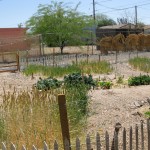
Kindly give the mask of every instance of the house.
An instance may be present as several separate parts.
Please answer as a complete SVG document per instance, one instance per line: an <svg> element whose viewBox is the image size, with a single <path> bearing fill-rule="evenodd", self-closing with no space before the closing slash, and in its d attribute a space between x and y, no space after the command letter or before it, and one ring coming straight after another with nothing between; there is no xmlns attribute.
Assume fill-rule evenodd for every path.
<svg viewBox="0 0 150 150"><path fill-rule="evenodd" d="M135 25L130 23L131 24L123 24L113 25L98 27L96 30L96 39L99 40L105 36L114 36L120 33L124 35L125 37L130 34L136 33L137 34L142 32L145 30L142 28L136 28L136 27ZM99 48L101 47L97 46L97 50L101 49Z"/></svg>
<svg viewBox="0 0 150 150"><path fill-rule="evenodd" d="M27 28L0 28L0 52L9 52L21 50L25 50L30 48L29 42L26 40L27 36L26 34Z"/></svg>

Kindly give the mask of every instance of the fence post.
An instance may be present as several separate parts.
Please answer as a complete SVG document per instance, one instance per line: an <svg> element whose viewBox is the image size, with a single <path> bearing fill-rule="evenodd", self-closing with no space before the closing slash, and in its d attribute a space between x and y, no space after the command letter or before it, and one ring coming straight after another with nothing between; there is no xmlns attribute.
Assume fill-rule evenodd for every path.
<svg viewBox="0 0 150 150"><path fill-rule="evenodd" d="M6 146L2 141L2 150L7 150Z"/></svg>
<svg viewBox="0 0 150 150"><path fill-rule="evenodd" d="M12 150L16 150L16 147L12 142L11 145L10 149Z"/></svg>
<svg viewBox="0 0 150 150"><path fill-rule="evenodd" d="M130 150L132 150L132 127L130 127L129 140Z"/></svg>
<svg viewBox="0 0 150 150"><path fill-rule="evenodd" d="M107 131L106 130L105 137L106 149L107 150L109 150L109 135Z"/></svg>
<svg viewBox="0 0 150 150"><path fill-rule="evenodd" d="M37 149L34 144L32 147L32 150L37 150Z"/></svg>
<svg viewBox="0 0 150 150"><path fill-rule="evenodd" d="M144 137L143 124L143 120L141 120L141 148L144 150Z"/></svg>
<svg viewBox="0 0 150 150"><path fill-rule="evenodd" d="M54 143L54 150L58 150L58 145L56 140Z"/></svg>
<svg viewBox="0 0 150 150"><path fill-rule="evenodd" d="M87 64L89 60L89 55L87 53Z"/></svg>
<svg viewBox="0 0 150 150"><path fill-rule="evenodd" d="M91 142L89 134L88 136L87 134L86 141L87 150L91 150L92 149L91 146Z"/></svg>
<svg viewBox="0 0 150 150"><path fill-rule="evenodd" d="M123 134L123 150L126 150L126 129L124 127Z"/></svg>
<svg viewBox="0 0 150 150"><path fill-rule="evenodd" d="M100 136L98 132L96 135L96 146L97 150L101 150L101 149Z"/></svg>
<svg viewBox="0 0 150 150"><path fill-rule="evenodd" d="M138 126L136 124L135 129L136 142L136 150L138 150Z"/></svg>
<svg viewBox="0 0 150 150"><path fill-rule="evenodd" d="M99 55L99 63L101 59L101 55L99 53L98 57Z"/></svg>
<svg viewBox="0 0 150 150"><path fill-rule="evenodd" d="M116 55L115 62L117 65L118 59L118 52L116 50Z"/></svg>
<svg viewBox="0 0 150 150"><path fill-rule="evenodd" d="M54 57L55 52L55 48L53 48L53 68L55 64L55 55Z"/></svg>
<svg viewBox="0 0 150 150"><path fill-rule="evenodd" d="M28 50L26 50L26 64L28 68Z"/></svg>
<svg viewBox="0 0 150 150"><path fill-rule="evenodd" d="M47 143L44 141L44 150L49 150Z"/></svg>
<svg viewBox="0 0 150 150"><path fill-rule="evenodd" d="M23 144L22 149L22 150L26 150L26 148Z"/></svg>
<svg viewBox="0 0 150 150"><path fill-rule="evenodd" d="M147 120L147 127L148 139L148 150L150 150L150 118L148 119Z"/></svg>
<svg viewBox="0 0 150 150"><path fill-rule="evenodd" d="M20 67L19 54L19 50L17 54L16 52L17 65L17 70L20 71Z"/></svg>
<svg viewBox="0 0 150 150"><path fill-rule="evenodd" d="M76 59L76 65L78 62L78 54L75 55Z"/></svg>
<svg viewBox="0 0 150 150"><path fill-rule="evenodd" d="M70 141L69 126L67 114L67 110L66 103L65 95L63 94L59 94L58 97L59 112L60 114L60 120L62 132L62 135L64 148L64 150L66 146L66 142L67 140L70 147ZM70 149L71 150L71 146Z"/></svg>
<svg viewBox="0 0 150 150"><path fill-rule="evenodd" d="M121 127L121 125L118 121L118 123L116 123L115 128L114 135L112 143L111 150L118 150L118 134Z"/></svg>
<svg viewBox="0 0 150 150"><path fill-rule="evenodd" d="M129 61L130 59L131 51L129 51Z"/></svg>
<svg viewBox="0 0 150 150"><path fill-rule="evenodd" d="M80 142L79 138L76 138L76 150L80 150Z"/></svg>

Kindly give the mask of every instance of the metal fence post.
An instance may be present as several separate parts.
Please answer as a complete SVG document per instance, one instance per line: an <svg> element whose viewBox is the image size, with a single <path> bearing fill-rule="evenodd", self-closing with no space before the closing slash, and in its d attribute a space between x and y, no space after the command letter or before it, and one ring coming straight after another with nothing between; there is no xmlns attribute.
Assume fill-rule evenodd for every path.
<svg viewBox="0 0 150 150"><path fill-rule="evenodd" d="M53 48L53 68L55 64L55 55L54 57L55 52L55 48Z"/></svg>
<svg viewBox="0 0 150 150"><path fill-rule="evenodd" d="M67 140L70 147L70 141L69 126L67 114L67 110L66 103L65 95L63 94L59 94L58 97L59 112L60 114L60 120L62 132L62 136L63 140L64 150L66 147L66 142ZM69 149L71 150L71 146Z"/></svg>
<svg viewBox="0 0 150 150"><path fill-rule="evenodd" d="M76 59L76 65L78 62L78 54L75 55Z"/></svg>
<svg viewBox="0 0 150 150"><path fill-rule="evenodd" d="M101 60L101 55L99 53L98 57L99 55L99 63Z"/></svg>

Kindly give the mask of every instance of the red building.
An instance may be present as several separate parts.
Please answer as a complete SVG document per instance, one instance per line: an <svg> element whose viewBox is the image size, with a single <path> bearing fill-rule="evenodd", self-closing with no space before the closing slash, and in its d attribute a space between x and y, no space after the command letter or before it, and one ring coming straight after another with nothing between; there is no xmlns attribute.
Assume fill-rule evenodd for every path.
<svg viewBox="0 0 150 150"><path fill-rule="evenodd" d="M30 49L30 44L29 39L28 39L26 34L27 28L0 28L0 52L9 52L21 50L25 50Z"/></svg>

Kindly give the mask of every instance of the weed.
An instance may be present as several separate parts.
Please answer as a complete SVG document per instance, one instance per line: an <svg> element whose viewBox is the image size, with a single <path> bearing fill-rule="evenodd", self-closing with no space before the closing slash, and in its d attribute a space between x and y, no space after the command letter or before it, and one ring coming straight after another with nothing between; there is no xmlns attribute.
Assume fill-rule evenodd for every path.
<svg viewBox="0 0 150 150"><path fill-rule="evenodd" d="M101 81L97 83L99 84L98 85L103 89L110 89L112 86L113 85L112 82L108 81Z"/></svg>
<svg viewBox="0 0 150 150"><path fill-rule="evenodd" d="M148 111L144 113L146 117L150 118L150 111Z"/></svg>
<svg viewBox="0 0 150 150"><path fill-rule="evenodd" d="M112 67L111 69L110 64L105 61L97 62L93 62L95 61L87 63L88 62L84 61L82 62L81 62L77 64L73 63L74 64L63 67L58 67L60 66L54 67L45 66L35 65L30 65L24 70L24 74L28 75L37 74L37 73L41 74L45 76L58 77L62 77L62 76L76 72L88 74L95 73L108 73L112 71Z"/></svg>
<svg viewBox="0 0 150 150"><path fill-rule="evenodd" d="M123 82L124 76L119 76L116 82L116 83L121 84L123 84L124 80Z"/></svg>
<svg viewBox="0 0 150 150"><path fill-rule="evenodd" d="M149 71L150 73L150 59L145 57L137 57L129 60L129 64L135 68L135 69L143 71L148 73Z"/></svg>

